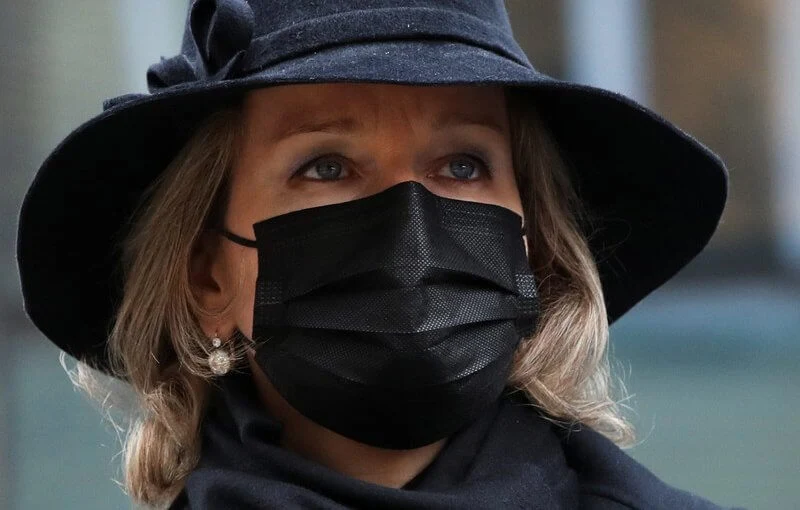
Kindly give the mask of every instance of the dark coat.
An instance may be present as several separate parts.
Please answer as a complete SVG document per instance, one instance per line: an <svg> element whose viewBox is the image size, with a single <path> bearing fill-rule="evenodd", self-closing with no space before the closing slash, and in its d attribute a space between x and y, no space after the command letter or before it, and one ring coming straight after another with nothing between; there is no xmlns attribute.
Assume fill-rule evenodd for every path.
<svg viewBox="0 0 800 510"><path fill-rule="evenodd" d="M402 489L394 489L353 479L278 446L282 425L266 413L247 375L230 374L224 378L203 425L203 442L201 460L170 509L287 508L343 509L350 508L413 509L483 509L506 508L532 509L651 510L712 510L720 507L698 496L667 485L609 440L589 427L567 430L543 418L521 393L507 392L476 421L452 436L434 461Z"/></svg>

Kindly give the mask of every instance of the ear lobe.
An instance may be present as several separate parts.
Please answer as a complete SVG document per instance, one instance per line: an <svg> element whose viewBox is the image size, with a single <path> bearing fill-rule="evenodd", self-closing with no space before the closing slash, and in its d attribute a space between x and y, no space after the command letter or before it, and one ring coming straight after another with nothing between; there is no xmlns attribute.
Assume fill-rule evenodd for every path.
<svg viewBox="0 0 800 510"><path fill-rule="evenodd" d="M209 291L220 291L220 284L215 280L213 266L218 250L218 246L215 240L211 239L211 234L207 232L203 232L198 240L193 247L190 257L190 273L189 278L192 289L196 291L197 298L200 298L202 293Z"/></svg>
<svg viewBox="0 0 800 510"><path fill-rule="evenodd" d="M208 335L212 335L215 330L224 330L228 328L220 322L225 318L217 315L224 310L229 303L229 284L220 251L219 237L215 233L203 232L191 252L189 268L189 283L193 294L203 312L197 319L201 326Z"/></svg>

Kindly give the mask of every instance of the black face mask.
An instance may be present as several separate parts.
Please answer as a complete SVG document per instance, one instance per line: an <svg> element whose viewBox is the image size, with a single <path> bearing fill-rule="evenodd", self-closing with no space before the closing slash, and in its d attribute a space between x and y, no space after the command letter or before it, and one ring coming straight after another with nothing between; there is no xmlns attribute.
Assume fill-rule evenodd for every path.
<svg viewBox="0 0 800 510"><path fill-rule="evenodd" d="M291 212L254 224L255 242L223 231L230 240L259 250L253 331L257 361L280 394L300 413L319 424L356 441L383 448L408 449L424 446L446 437L470 423L503 393L514 351L521 338L534 332L538 308L534 279L526 258L520 215L500 206L445 198L431 193L421 183L407 181L365 198Z"/></svg>

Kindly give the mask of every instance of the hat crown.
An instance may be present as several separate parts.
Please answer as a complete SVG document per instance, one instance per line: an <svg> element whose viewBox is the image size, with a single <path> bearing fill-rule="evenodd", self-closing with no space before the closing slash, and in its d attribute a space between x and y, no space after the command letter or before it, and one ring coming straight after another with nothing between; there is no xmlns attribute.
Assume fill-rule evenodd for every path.
<svg viewBox="0 0 800 510"><path fill-rule="evenodd" d="M197 81L214 81L244 77L281 62L332 47L391 40L448 41L471 44L527 67L533 68L513 36L508 14L502 0L249 0L194 0L189 7L180 54L150 66L147 73L148 88L151 93Z"/></svg>
<svg viewBox="0 0 800 510"><path fill-rule="evenodd" d="M450 11L472 16L506 30L512 30L503 0L236 0L231 3L248 4L254 13L258 28L257 35L263 35L310 20L346 14L388 9L399 12L410 9L426 9L438 11ZM231 1L197 0L191 4L205 3L214 4L228 3ZM369 31L369 26L363 28Z"/></svg>

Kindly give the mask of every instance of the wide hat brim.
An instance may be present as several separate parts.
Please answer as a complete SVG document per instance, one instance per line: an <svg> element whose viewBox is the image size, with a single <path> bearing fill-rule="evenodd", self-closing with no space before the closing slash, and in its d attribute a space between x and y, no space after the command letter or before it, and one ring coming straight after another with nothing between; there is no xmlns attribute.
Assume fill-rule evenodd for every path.
<svg viewBox="0 0 800 510"><path fill-rule="evenodd" d="M553 79L492 51L461 42L401 40L334 47L280 62L248 77L212 82L192 81L155 94L128 95L74 130L44 161L24 199L19 220L17 253L25 310L36 326L62 350L106 370L106 341L121 294L120 244L129 228L132 213L144 190L167 165L201 119L235 95L248 89L290 83L365 82L430 85L468 84L517 86L527 89L575 173L575 185L593 222L588 238L598 265L610 323L674 275L703 249L718 225L727 195L727 169L713 152L657 114L625 96L597 88Z"/></svg>

